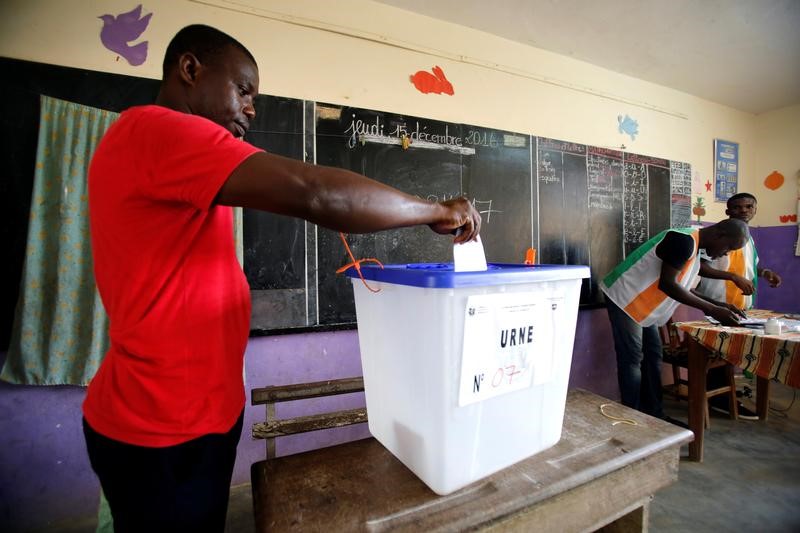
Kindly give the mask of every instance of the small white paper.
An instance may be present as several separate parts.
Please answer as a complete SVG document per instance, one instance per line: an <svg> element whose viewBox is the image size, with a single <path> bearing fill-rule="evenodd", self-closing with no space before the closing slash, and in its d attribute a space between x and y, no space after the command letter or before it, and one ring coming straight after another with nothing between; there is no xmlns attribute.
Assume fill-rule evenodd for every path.
<svg viewBox="0 0 800 533"><path fill-rule="evenodd" d="M475 240L460 244L454 244L453 250L454 264L454 272L483 271L488 270L483 246L479 235Z"/></svg>

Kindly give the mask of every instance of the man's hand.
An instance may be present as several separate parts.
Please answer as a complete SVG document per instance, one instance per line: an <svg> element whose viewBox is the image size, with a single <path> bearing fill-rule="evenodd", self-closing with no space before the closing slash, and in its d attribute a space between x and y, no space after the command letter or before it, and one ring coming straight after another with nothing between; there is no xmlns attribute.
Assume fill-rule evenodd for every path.
<svg viewBox="0 0 800 533"><path fill-rule="evenodd" d="M741 318L748 318L744 310L737 307L731 304L724 302L717 302L717 306L725 308L735 313L739 317L736 319Z"/></svg>
<svg viewBox="0 0 800 533"><path fill-rule="evenodd" d="M718 305L712 308L708 314L725 326L735 326L739 325L739 318L744 318L745 316L743 312L734 306L727 304L722 305Z"/></svg>
<svg viewBox="0 0 800 533"><path fill-rule="evenodd" d="M779 287L782 281L780 276L776 273L768 269L763 269L761 272L761 276L766 280L767 280L771 287L774 288Z"/></svg>
<svg viewBox="0 0 800 533"><path fill-rule="evenodd" d="M753 282L741 276L734 274L733 273L731 281L741 290L744 295L750 295L755 292L755 288Z"/></svg>
<svg viewBox="0 0 800 533"><path fill-rule="evenodd" d="M440 234L455 234L454 243L463 243L475 239L479 234L481 223L481 219L480 215L469 200L463 197L459 197L438 203L447 210L443 220L428 225L432 230Z"/></svg>

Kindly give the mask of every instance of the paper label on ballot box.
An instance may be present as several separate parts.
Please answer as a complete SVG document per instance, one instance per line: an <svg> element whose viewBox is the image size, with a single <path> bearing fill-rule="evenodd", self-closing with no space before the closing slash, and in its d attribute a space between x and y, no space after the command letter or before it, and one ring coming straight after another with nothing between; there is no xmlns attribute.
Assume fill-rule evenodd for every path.
<svg viewBox="0 0 800 533"><path fill-rule="evenodd" d="M459 392L459 407L551 380L553 372L553 320L554 314L551 310L551 299L537 292L472 295L468 297L465 314L461 374Z"/></svg>

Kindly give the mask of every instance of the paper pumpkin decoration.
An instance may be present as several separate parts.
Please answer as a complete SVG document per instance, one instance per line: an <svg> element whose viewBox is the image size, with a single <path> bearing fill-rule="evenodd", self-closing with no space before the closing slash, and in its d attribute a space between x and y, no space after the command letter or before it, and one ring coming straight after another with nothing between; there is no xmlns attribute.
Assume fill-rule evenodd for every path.
<svg viewBox="0 0 800 533"><path fill-rule="evenodd" d="M776 190L784 184L785 178L779 171L774 171L766 177L764 181L764 186L771 190Z"/></svg>

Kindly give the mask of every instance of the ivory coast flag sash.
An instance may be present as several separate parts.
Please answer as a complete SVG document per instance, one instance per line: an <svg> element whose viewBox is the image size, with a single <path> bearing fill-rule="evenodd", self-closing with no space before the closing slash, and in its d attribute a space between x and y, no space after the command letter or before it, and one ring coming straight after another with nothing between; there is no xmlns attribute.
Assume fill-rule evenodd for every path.
<svg viewBox="0 0 800 533"><path fill-rule="evenodd" d="M662 261L656 254L656 248L670 230L691 236L695 244L692 255L681 268L677 280L680 285L688 290L699 272L700 261L698 257L699 230L690 228L681 228L662 231L635 250L603 279L601 287L606 296L622 309L635 321L642 326L661 325L667 322L679 303L668 296L658 288L661 270Z"/></svg>
<svg viewBox="0 0 800 533"><path fill-rule="evenodd" d="M725 256L709 261L708 265L717 270L734 273L751 281L757 289L757 270L758 256L751 236L743 248L731 251ZM753 307L755 293L751 295L744 295L739 287L732 281L708 278L702 278L697 290L705 296L714 300L726 302L742 309L748 309Z"/></svg>

